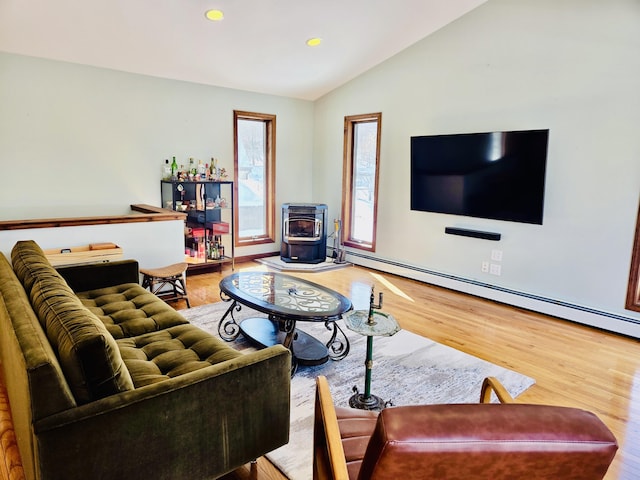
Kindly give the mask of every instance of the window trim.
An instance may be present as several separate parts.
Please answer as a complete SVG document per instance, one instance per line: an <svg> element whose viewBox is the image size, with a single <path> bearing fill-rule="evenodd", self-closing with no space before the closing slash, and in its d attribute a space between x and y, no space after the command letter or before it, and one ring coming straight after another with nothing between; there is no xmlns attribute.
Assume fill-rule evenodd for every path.
<svg viewBox="0 0 640 480"><path fill-rule="evenodd" d="M238 247L271 243L275 243L275 218L276 214L275 199L276 147L276 115L234 110L234 121L233 125L234 143L234 181L233 193L236 207L234 211L235 246ZM265 172L266 178L265 183L266 213L265 225L266 231L264 235L249 237L241 237L239 230L239 208L238 185L239 181L238 148L238 120L256 120L265 122L266 130L266 159Z"/></svg>
<svg viewBox="0 0 640 480"><path fill-rule="evenodd" d="M632 254L626 302L626 309L640 312L640 206L639 206L635 232L634 243Z"/></svg>
<svg viewBox="0 0 640 480"><path fill-rule="evenodd" d="M378 193L380 162L381 122L382 112L373 113L349 116L345 116L344 121L343 179L342 220L342 244L349 247L368 251L375 252L376 246ZM353 185L354 161L353 155L354 151L354 126L358 123L372 122L371 121L377 122L376 154L376 163L374 185L373 222L372 240L370 243L357 240L352 237L352 227L353 197L354 189Z"/></svg>

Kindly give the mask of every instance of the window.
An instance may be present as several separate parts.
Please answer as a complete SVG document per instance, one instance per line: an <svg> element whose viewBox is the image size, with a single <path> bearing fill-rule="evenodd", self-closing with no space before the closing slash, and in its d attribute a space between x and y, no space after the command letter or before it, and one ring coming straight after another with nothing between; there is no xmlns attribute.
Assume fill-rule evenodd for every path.
<svg viewBox="0 0 640 480"><path fill-rule="evenodd" d="M381 113L345 117L344 134L343 197L342 213L343 221L343 245L375 252L375 243L377 208L378 174L381 121Z"/></svg>
<svg viewBox="0 0 640 480"><path fill-rule="evenodd" d="M634 245L632 253L632 257L627 295L626 304L627 309L640 312L640 208L639 208L637 221L636 225Z"/></svg>
<svg viewBox="0 0 640 480"><path fill-rule="evenodd" d="M275 242L275 139L276 117L272 115L238 111L234 111L234 171L235 175L234 194L237 200L235 212L236 246Z"/></svg>

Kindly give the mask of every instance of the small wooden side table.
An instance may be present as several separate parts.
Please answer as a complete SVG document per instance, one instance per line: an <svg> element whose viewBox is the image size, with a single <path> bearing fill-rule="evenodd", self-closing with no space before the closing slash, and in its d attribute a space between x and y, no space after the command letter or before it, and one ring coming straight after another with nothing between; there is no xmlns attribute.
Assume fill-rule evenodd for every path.
<svg viewBox="0 0 640 480"><path fill-rule="evenodd" d="M163 267L151 269L140 269L140 272L143 276L142 288L148 288L150 292L161 298L167 302L185 299L188 309L190 305L186 287L186 271L189 265L185 262L182 262ZM168 291L163 289L167 286L171 287Z"/></svg>
<svg viewBox="0 0 640 480"><path fill-rule="evenodd" d="M379 301L378 305L374 305L374 294L372 289L370 305L369 310L353 310L344 314L345 325L351 330L367 337L367 348L365 364L365 390L363 394L358 392L356 387L354 387L355 394L349 400L349 404L352 408L356 408L368 410L380 410L384 408L385 402L383 399L375 395L371 394L371 375L373 363L373 336L391 336L400 331L400 326L393 316L373 309L382 307L382 293L379 294Z"/></svg>

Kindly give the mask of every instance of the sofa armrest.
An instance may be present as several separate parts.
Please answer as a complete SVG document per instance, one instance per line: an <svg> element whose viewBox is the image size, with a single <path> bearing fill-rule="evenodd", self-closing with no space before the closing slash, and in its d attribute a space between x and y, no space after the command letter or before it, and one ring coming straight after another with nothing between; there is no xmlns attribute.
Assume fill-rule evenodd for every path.
<svg viewBox="0 0 640 480"><path fill-rule="evenodd" d="M93 478L108 479L137 478L171 479L182 478L198 479L216 478L288 442L290 414L290 352L280 344L155 384L114 395L44 419L36 423L34 432L39 458L40 479Z"/></svg>
<svg viewBox="0 0 640 480"><path fill-rule="evenodd" d="M57 270L66 281L74 292L81 292L123 284L130 283L140 283L139 268L139 263L135 260L123 260L119 261L69 266L57 268Z"/></svg>

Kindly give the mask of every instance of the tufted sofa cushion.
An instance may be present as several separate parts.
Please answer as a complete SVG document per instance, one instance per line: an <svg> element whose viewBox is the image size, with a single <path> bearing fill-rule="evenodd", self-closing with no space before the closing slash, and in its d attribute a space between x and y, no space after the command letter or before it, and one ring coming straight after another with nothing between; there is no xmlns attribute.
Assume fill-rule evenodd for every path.
<svg viewBox="0 0 640 480"><path fill-rule="evenodd" d="M136 388L161 381L244 355L210 334L190 324L184 324L135 337L119 339L117 341L123 359L131 375Z"/></svg>
<svg viewBox="0 0 640 480"><path fill-rule="evenodd" d="M51 344L56 350L66 377L78 403L83 403L115 393L147 385L235 358L242 355L219 339L190 324L179 313L138 284L129 283L82 292L73 292L61 276L48 262L36 242L27 241L18 243L11 254L17 274L29 287L32 305L37 314Z"/></svg>
<svg viewBox="0 0 640 480"><path fill-rule="evenodd" d="M57 356L70 388L77 402L85 403L120 392L133 389L133 382L123 361L116 343L102 322L83 305L56 270L49 264L39 246L34 241L23 241L17 243L12 252L13 269L30 295L31 304Z"/></svg>
<svg viewBox="0 0 640 480"><path fill-rule="evenodd" d="M50 264L39 245L31 240L17 242L11 252L11 258L13 270L20 281L28 296L34 284L39 278L58 278L60 277L54 267ZM72 292L65 282L61 282L61 287L65 288L70 292Z"/></svg>
<svg viewBox="0 0 640 480"><path fill-rule="evenodd" d="M12 379L24 387L18 397L25 408L14 410L15 420L27 424L44 417L76 406L76 401L66 381L60 364L21 284L4 255L0 252L0 357L4 358L5 374L10 384ZM20 378L20 369L25 369L26 373L24 384L15 378ZM17 344L13 344L9 339L15 339Z"/></svg>
<svg viewBox="0 0 640 480"><path fill-rule="evenodd" d="M130 283L84 292L80 292L76 294L82 303L86 307L102 321L111 335L116 339L135 336L179 325L189 323L171 307L137 284Z"/></svg>

